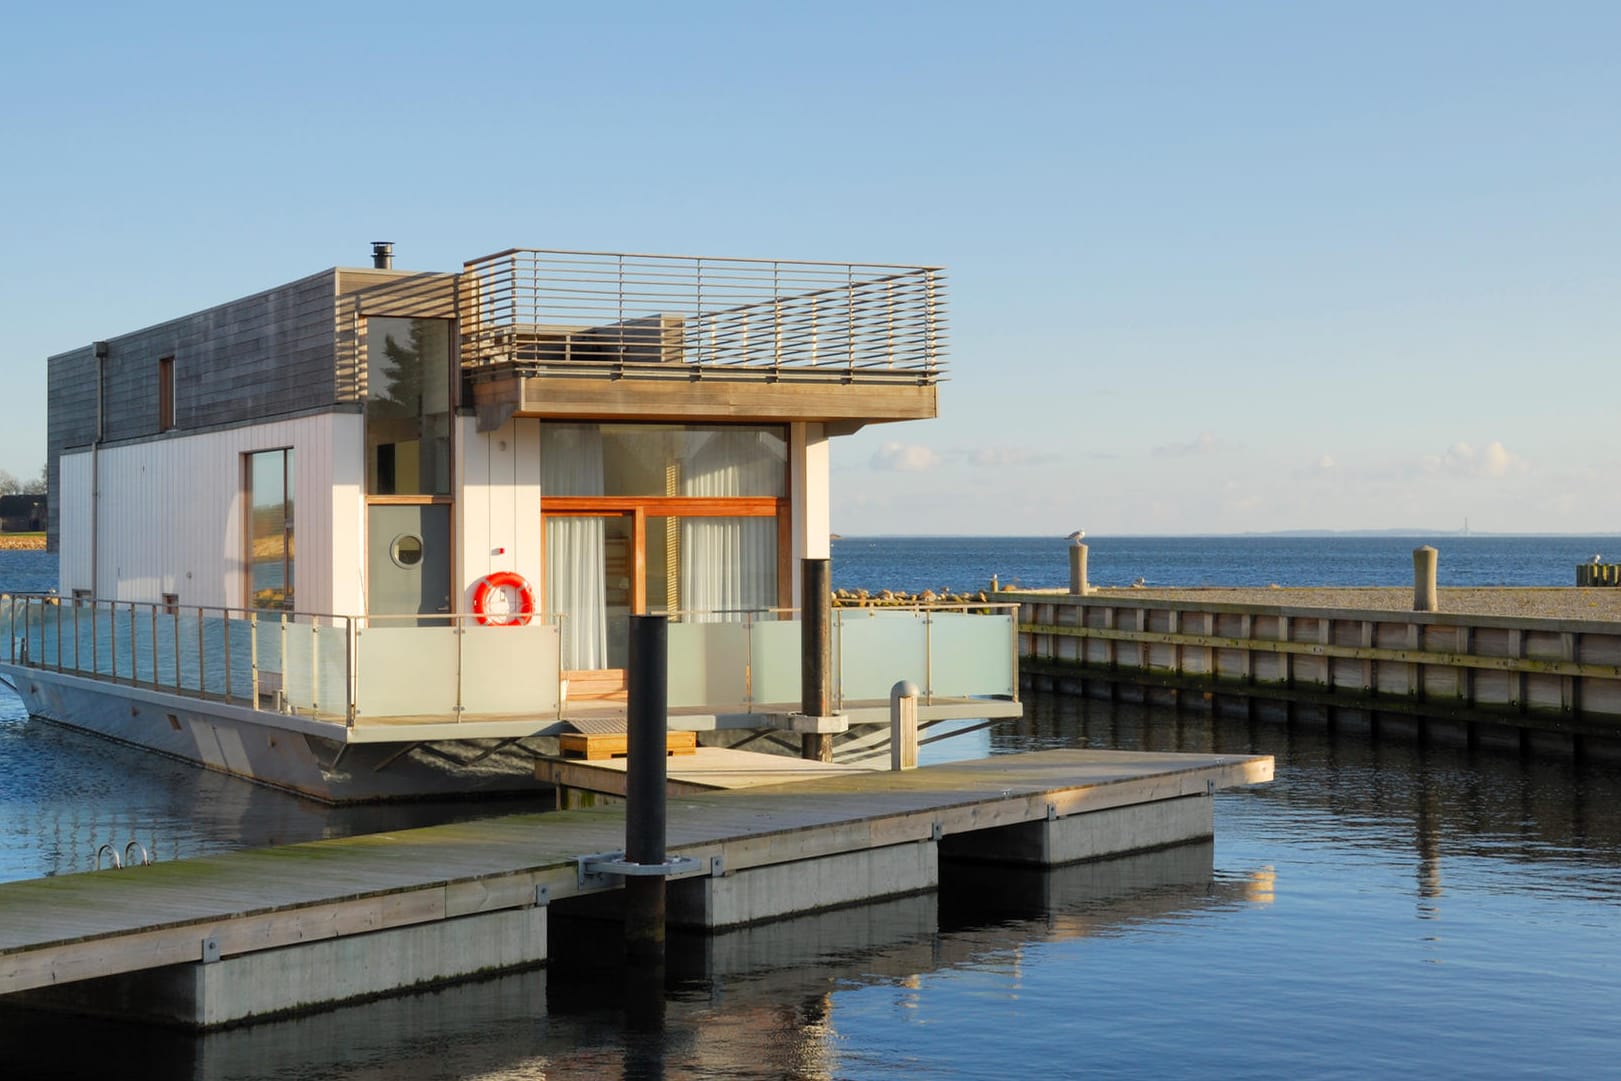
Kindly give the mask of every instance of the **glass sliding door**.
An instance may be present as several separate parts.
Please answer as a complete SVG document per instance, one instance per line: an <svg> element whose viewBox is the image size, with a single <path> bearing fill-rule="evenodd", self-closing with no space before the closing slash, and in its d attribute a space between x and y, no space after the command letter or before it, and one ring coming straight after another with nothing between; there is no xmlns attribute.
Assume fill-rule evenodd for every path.
<svg viewBox="0 0 1621 1081"><path fill-rule="evenodd" d="M665 613L691 619L743 619L746 612L770 609L782 603L780 571L788 547L786 433L777 426L559 423L541 425L541 510L545 543L545 608L562 616L564 668L577 672L612 672L625 666L630 614Z"/></svg>

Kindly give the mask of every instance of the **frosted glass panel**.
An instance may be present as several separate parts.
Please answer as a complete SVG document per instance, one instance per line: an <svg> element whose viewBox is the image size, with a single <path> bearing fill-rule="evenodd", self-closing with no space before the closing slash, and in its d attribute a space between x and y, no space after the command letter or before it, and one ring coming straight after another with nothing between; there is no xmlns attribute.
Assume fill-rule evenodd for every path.
<svg viewBox="0 0 1621 1081"><path fill-rule="evenodd" d="M356 706L359 721L386 717L429 716L453 722L457 700L457 633L453 627L384 627L372 626L358 633Z"/></svg>
<svg viewBox="0 0 1621 1081"><path fill-rule="evenodd" d="M670 706L702 706L734 710L743 706L747 696L746 674L749 648L748 626L738 623L671 623L668 628L668 701Z"/></svg>
<svg viewBox="0 0 1621 1081"><path fill-rule="evenodd" d="M977 615L959 612L935 612L930 615L930 683L918 685L939 696L1013 696L1012 619L1011 614Z"/></svg>
<svg viewBox="0 0 1621 1081"><path fill-rule="evenodd" d="M524 626L465 626L462 689L464 717L496 714L555 715L558 708L560 635L555 625L532 621Z"/></svg>
<svg viewBox="0 0 1621 1081"><path fill-rule="evenodd" d="M312 690L313 707L319 714L346 716L348 703L347 670L347 627L343 625L318 625L313 628L314 650L314 686ZM233 692L235 689L235 674L233 670ZM236 651L233 637L233 656Z"/></svg>
<svg viewBox="0 0 1621 1081"><path fill-rule="evenodd" d="M904 679L913 681L922 690L927 690L926 625L922 614L906 611L898 612L866 609L843 609L835 611L833 631L837 697L839 701L880 700L887 702L892 684Z"/></svg>
<svg viewBox="0 0 1621 1081"><path fill-rule="evenodd" d="M797 711L801 703L802 688L801 675L801 622L797 620L769 620L755 623L752 627L752 682L753 704L757 708L763 704L786 704Z"/></svg>
<svg viewBox="0 0 1621 1081"><path fill-rule="evenodd" d="M289 622L262 629L270 630L273 638L279 638L281 645L282 687L288 707L299 710L315 709L317 676L314 628L306 623Z"/></svg>

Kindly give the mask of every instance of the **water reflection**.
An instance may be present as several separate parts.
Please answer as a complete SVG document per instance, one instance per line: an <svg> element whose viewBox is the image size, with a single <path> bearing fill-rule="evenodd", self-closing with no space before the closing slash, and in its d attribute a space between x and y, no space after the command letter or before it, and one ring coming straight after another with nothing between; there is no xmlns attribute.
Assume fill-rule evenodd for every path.
<svg viewBox="0 0 1621 1081"><path fill-rule="evenodd" d="M995 731L994 754L1051 746L1081 746L1170 751L1272 754L1276 761L1276 781L1245 793L1235 810L1262 835L1358 848L1411 850L1415 860L1415 892L1424 901L1445 895L1447 861L1466 856L1536 863L1539 875L1516 888L1569 891L1586 898L1621 902L1621 886L1614 872L1621 868L1621 768L1608 758L1523 748L1518 741L1473 737L1456 722L1419 720L1356 709L1267 707L1237 697L1196 697L1179 707L1039 693L1026 700L1026 717Z"/></svg>
<svg viewBox="0 0 1621 1081"><path fill-rule="evenodd" d="M549 800L424 801L336 808L47 722L29 719L16 696L0 687L0 881L94 870L97 850L105 842L121 853L135 839L160 861L189 858L229 849L275 845L439 823L503 812L549 808Z"/></svg>

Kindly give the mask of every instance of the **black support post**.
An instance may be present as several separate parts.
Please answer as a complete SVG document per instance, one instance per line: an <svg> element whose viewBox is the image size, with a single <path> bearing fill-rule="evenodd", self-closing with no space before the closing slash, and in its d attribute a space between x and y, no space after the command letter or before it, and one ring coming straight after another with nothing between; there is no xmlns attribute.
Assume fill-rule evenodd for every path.
<svg viewBox="0 0 1621 1081"><path fill-rule="evenodd" d="M666 861L667 693L667 625L665 616L630 616L628 668L628 709L626 839L626 862L644 865L661 865ZM661 964L664 958L666 890L665 878L659 875L630 876L625 881L625 934L627 959Z"/></svg>
<svg viewBox="0 0 1621 1081"><path fill-rule="evenodd" d="M824 718L830 714L831 656L831 580L829 559L804 558L801 565L802 629L802 693L801 712L808 717ZM802 759L832 761L832 738L830 734L806 733L802 735Z"/></svg>

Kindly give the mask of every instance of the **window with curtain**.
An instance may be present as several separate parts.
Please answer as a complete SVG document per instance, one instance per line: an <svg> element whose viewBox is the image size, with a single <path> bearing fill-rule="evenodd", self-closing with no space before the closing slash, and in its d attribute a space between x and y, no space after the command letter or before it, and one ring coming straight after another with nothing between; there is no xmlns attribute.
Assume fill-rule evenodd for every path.
<svg viewBox="0 0 1621 1081"><path fill-rule="evenodd" d="M607 629L605 563L605 520L600 517L573 515L545 515L544 520L545 544L545 608L561 616L562 664L565 669L599 669L607 667ZM601 434L596 425L543 425L541 432L541 481L543 494L603 495L603 459Z"/></svg>
<svg viewBox="0 0 1621 1081"><path fill-rule="evenodd" d="M565 667L585 669L622 665L623 616L632 612L657 611L681 612L686 619L742 619L747 612L773 608L778 602L779 516L787 488L787 446L784 429L760 426L551 423L541 425L542 512L545 523L547 608L564 616Z"/></svg>

